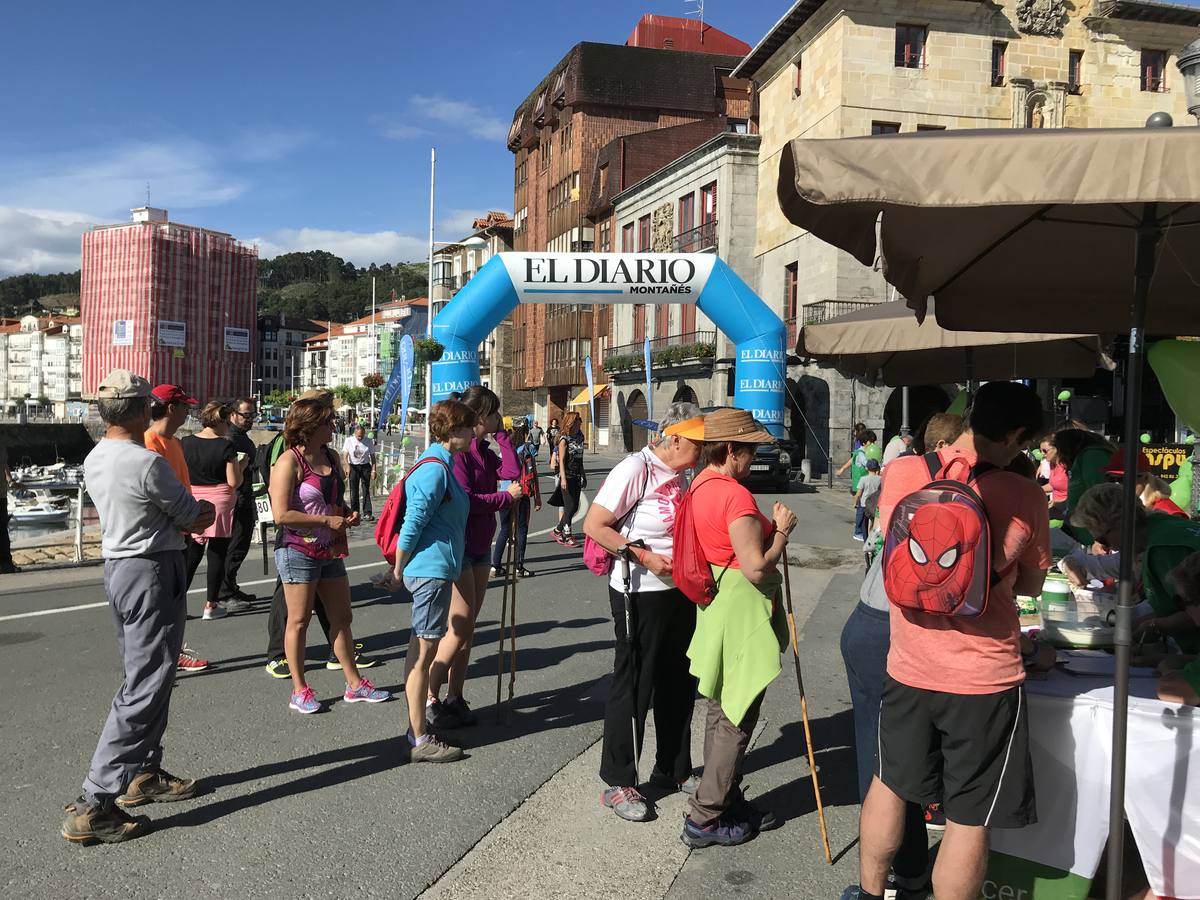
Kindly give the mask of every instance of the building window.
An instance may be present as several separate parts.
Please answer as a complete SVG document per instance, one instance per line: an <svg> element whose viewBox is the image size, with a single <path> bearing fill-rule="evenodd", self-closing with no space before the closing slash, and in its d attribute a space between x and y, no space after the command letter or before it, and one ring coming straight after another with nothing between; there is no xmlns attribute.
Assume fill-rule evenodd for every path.
<svg viewBox="0 0 1200 900"><path fill-rule="evenodd" d="M925 54L925 47L927 36L927 26L899 24L896 27L895 54L895 67L920 69L926 65Z"/></svg>
<svg viewBox="0 0 1200 900"><path fill-rule="evenodd" d="M550 162L551 142L551 135L548 133L543 136L539 146L539 167L541 171L545 171L548 167Z"/></svg>
<svg viewBox="0 0 1200 900"><path fill-rule="evenodd" d="M704 225L717 220L717 184L715 181L703 186L700 190L701 198L701 216L700 223Z"/></svg>
<svg viewBox="0 0 1200 900"><path fill-rule="evenodd" d="M798 314L798 263L794 262L785 266L785 291L784 295L785 319L793 322Z"/></svg>
<svg viewBox="0 0 1200 900"><path fill-rule="evenodd" d="M894 123L873 121L871 128L871 135L883 135L899 133L900 129L899 123Z"/></svg>
<svg viewBox="0 0 1200 900"><path fill-rule="evenodd" d="M645 305L639 304L634 306L633 339L633 343L642 343L646 337L646 309Z"/></svg>
<svg viewBox="0 0 1200 900"><path fill-rule="evenodd" d="M598 172L599 176L599 191L602 198L605 194L608 177L608 164L606 163L600 165Z"/></svg>
<svg viewBox="0 0 1200 900"><path fill-rule="evenodd" d="M599 244L598 248L599 252L611 252L611 230L612 224L611 219L606 219L599 224Z"/></svg>
<svg viewBox="0 0 1200 900"><path fill-rule="evenodd" d="M746 119L728 119L728 128L729 132L741 134L749 134L749 121Z"/></svg>
<svg viewBox="0 0 1200 900"><path fill-rule="evenodd" d="M946 130L946 126L942 125L928 124L919 124L915 127L917 132L933 132Z"/></svg>
<svg viewBox="0 0 1200 900"><path fill-rule="evenodd" d="M646 215L638 219L638 252L649 252L651 243L651 215Z"/></svg>
<svg viewBox="0 0 1200 900"><path fill-rule="evenodd" d="M622 226L621 233L621 252L629 253L634 252L634 223L627 223Z"/></svg>
<svg viewBox="0 0 1200 900"><path fill-rule="evenodd" d="M678 217L679 222L678 229L679 234L683 234L694 228L695 224L695 194L690 192L688 194L680 197Z"/></svg>
<svg viewBox="0 0 1200 900"><path fill-rule="evenodd" d="M802 94L802 56L796 58L794 65L794 75L793 94L795 98Z"/></svg>
<svg viewBox="0 0 1200 900"><path fill-rule="evenodd" d="M1166 92L1165 72L1166 73L1167 52L1162 50L1143 50L1141 56L1141 90L1145 92Z"/></svg>
<svg viewBox="0 0 1200 900"><path fill-rule="evenodd" d="M671 305L664 303L657 305L655 312L655 338L664 338L669 336L670 326L670 313Z"/></svg>
<svg viewBox="0 0 1200 900"><path fill-rule="evenodd" d="M1068 74L1068 93L1075 95L1080 94L1082 89L1082 73L1083 51L1075 50L1069 51Z"/></svg>
<svg viewBox="0 0 1200 900"><path fill-rule="evenodd" d="M1003 85L1005 74L1005 61L1006 57L1007 43L1003 42L993 42L992 47L991 78L991 85L998 87Z"/></svg>

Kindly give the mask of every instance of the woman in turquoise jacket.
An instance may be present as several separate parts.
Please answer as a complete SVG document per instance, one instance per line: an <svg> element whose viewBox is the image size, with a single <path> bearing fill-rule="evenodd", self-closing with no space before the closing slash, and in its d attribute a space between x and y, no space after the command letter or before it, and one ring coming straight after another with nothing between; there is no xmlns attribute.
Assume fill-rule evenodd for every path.
<svg viewBox="0 0 1200 900"><path fill-rule="evenodd" d="M412 761L449 762L463 758L462 749L448 745L428 731L426 712L429 672L441 639L447 632L452 587L462 568L466 528L470 502L466 493L451 472L453 455L467 449L474 436L475 413L461 401L445 400L434 405L429 415L430 433L434 442L416 462L404 479L405 506L397 542L395 563L387 585L391 590L401 589L412 598L412 634L406 656L405 688L410 726L408 733Z"/></svg>

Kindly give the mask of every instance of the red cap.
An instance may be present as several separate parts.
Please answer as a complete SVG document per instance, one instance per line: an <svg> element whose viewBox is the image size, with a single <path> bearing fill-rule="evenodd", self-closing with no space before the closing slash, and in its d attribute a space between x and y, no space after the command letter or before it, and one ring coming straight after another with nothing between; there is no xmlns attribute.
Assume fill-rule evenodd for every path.
<svg viewBox="0 0 1200 900"><path fill-rule="evenodd" d="M1119 447L1113 454L1103 471L1106 475L1123 476L1125 471L1126 453L1125 449ZM1138 453L1137 472L1141 474L1150 474L1152 470L1148 457L1145 452L1139 449Z"/></svg>
<svg viewBox="0 0 1200 900"><path fill-rule="evenodd" d="M194 406L198 405L198 400L190 396L180 387L176 385L162 384L153 388L151 392L155 399L165 404L182 402L190 406Z"/></svg>

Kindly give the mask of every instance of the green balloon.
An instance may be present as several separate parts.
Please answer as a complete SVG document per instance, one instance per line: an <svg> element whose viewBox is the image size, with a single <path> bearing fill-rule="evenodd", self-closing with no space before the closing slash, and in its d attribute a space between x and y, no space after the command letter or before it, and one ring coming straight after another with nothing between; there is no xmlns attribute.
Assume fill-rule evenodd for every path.
<svg viewBox="0 0 1200 900"><path fill-rule="evenodd" d="M1044 455L1040 449L1035 449L1031 451L1031 455L1033 459L1039 462L1044 459Z"/></svg>
<svg viewBox="0 0 1200 900"><path fill-rule="evenodd" d="M1183 442L1188 445L1194 445L1196 441L1196 435L1190 434L1185 437Z"/></svg>
<svg viewBox="0 0 1200 900"><path fill-rule="evenodd" d="M1143 444L1149 444L1151 440L1151 434L1143 432L1140 436L1140 442Z"/></svg>
<svg viewBox="0 0 1200 900"><path fill-rule="evenodd" d="M1181 465L1176 480L1171 483L1171 499L1184 510L1190 512L1191 508L1193 473L1193 464L1189 457Z"/></svg>
<svg viewBox="0 0 1200 900"><path fill-rule="evenodd" d="M1063 389L1057 396L1057 400L1061 402L1065 402L1070 400L1072 396L1072 392L1068 389Z"/></svg>
<svg viewBox="0 0 1200 900"><path fill-rule="evenodd" d="M1195 385L1200 374L1200 342L1194 341L1162 340L1150 347L1147 358L1158 379L1165 397L1173 412L1193 431L1200 432L1200 392L1195 391Z"/></svg>
<svg viewBox="0 0 1200 900"><path fill-rule="evenodd" d="M405 436L401 441L402 446L410 446L412 441L410 436Z"/></svg>

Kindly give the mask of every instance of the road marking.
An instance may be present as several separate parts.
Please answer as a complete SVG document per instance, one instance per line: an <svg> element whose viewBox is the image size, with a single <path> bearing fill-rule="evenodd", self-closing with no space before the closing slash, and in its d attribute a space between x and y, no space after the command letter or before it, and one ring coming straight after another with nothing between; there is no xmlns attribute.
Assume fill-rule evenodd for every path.
<svg viewBox="0 0 1200 900"><path fill-rule="evenodd" d="M0 622L10 621L57 614L96 609L109 606L108 601L101 601L92 603L56 608L37 610L23 613L0 616ZM382 559L378 561L346 567L347 572L370 568L379 568L383 563ZM267 578L248 582L242 582L242 586L253 586L269 584L274 584L276 579ZM589 505L586 496L581 493L580 506L578 517L585 515ZM549 533L555 529L552 527L536 532L529 533L529 537L541 536ZM196 588L189 591L189 595L206 593L206 588Z"/></svg>

